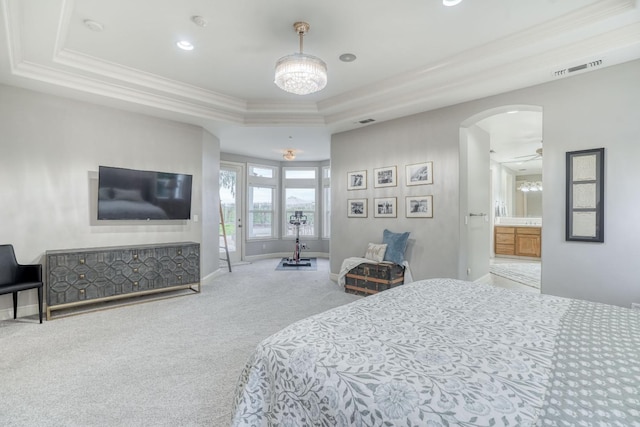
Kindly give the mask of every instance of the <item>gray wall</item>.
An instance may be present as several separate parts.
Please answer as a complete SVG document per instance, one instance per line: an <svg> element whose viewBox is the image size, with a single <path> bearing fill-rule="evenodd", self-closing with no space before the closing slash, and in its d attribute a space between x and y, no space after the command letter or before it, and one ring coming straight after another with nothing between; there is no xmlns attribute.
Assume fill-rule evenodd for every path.
<svg viewBox="0 0 640 427"><path fill-rule="evenodd" d="M544 129L542 271L542 292L628 306L632 301L640 302L640 284L634 265L640 257L640 245L635 244L640 234L640 223L634 219L640 208L640 200L635 196L640 177L637 161L640 156L640 83L640 60L540 85L334 135L331 141L334 213L332 220L331 271L336 274L344 257L362 255L367 242L380 240L384 227L397 231L411 231L413 246L408 254L414 277L425 278L443 276L458 277L457 260L467 250L459 244L458 222L461 214L458 204L459 130L461 124L484 111L508 105L537 105L543 107ZM605 147L605 243L565 242L565 152L598 147ZM429 220L408 220L401 215L396 219L351 219L346 217L346 200L350 198L370 198L396 194L402 200L406 191L418 191L434 195L434 218ZM404 164L428 160L434 162L434 182L432 186L386 189L373 189L370 180L368 190L346 191L346 175L348 171L391 165L398 165L399 179L404 182Z"/></svg>
<svg viewBox="0 0 640 427"><path fill-rule="evenodd" d="M385 228L395 232L410 232L409 243L406 254L414 278L439 277L452 277L457 275L459 248L458 201L458 138L460 121L440 111L411 116L365 127L361 129L334 135L331 142L332 192L332 226L330 256L331 272L337 274L344 258L364 255L368 242L381 243ZM433 195L433 219L405 218L405 199L407 195ZM433 160L433 184L405 187L405 165L419 163ZM398 218L373 218L373 198L397 197ZM373 169L387 166L397 166L398 187L374 188ZM369 210L367 218L347 218L347 199L367 198ZM367 188L363 190L347 190L347 172L367 170Z"/></svg>
<svg viewBox="0 0 640 427"><path fill-rule="evenodd" d="M219 236L218 238L220 220L219 207L219 187L220 143L218 139L202 128L202 154L201 158L202 176L202 212L200 220L202 229L201 250L201 273L203 277L210 274L218 269L220 265L219 244Z"/></svg>
<svg viewBox="0 0 640 427"><path fill-rule="evenodd" d="M219 148L219 140L198 127L11 87L0 85L0 207L0 242L14 244L18 261L22 263L42 263L46 250L191 241L202 243L202 277L218 269L217 238L218 213L217 209ZM187 173L193 176L192 215L198 215L199 221L156 221L149 223L130 221L96 221L98 165ZM22 316L34 308L37 300L35 291L21 292L19 304L30 308L21 311ZM0 318L11 316L11 296L2 296L0 300ZM214 258L208 253L215 244ZM213 226L213 230L205 230L202 225ZM212 210L211 203L217 204Z"/></svg>

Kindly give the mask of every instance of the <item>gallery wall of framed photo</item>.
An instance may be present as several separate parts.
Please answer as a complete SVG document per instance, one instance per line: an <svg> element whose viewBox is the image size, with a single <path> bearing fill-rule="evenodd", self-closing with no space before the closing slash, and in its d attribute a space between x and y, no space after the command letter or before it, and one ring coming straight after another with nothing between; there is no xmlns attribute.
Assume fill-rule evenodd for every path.
<svg viewBox="0 0 640 427"><path fill-rule="evenodd" d="M374 218L398 218L398 210L404 210L404 218L433 218L433 195L425 191L418 191L419 186L423 186L433 184L433 162L427 162L408 164L404 167L404 183L399 184L397 165L373 168L371 175L372 185L368 186L368 170L360 170L347 172L347 191L354 191L354 197L347 200L348 209L346 214L350 218L367 218L369 209L369 198L361 196L361 190L369 189L368 194L373 193L371 208ZM398 188L395 195L389 196L388 188ZM378 189L388 189L384 193L376 194ZM408 193L420 193L413 195Z"/></svg>

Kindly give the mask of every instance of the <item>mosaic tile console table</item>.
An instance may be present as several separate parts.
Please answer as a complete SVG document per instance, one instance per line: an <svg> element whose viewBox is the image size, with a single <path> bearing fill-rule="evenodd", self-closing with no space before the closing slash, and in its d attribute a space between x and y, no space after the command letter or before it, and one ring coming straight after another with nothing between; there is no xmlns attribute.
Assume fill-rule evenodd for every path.
<svg viewBox="0 0 640 427"><path fill-rule="evenodd" d="M192 242L184 242L156 245L130 246L46 251L47 304L46 315L50 321L52 311L92 304L165 292L187 289L200 293L200 244Z"/></svg>

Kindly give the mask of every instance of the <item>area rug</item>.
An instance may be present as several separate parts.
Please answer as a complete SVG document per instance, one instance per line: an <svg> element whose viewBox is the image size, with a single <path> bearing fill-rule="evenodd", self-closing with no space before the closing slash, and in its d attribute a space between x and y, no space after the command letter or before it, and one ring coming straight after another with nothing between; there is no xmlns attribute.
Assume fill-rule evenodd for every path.
<svg viewBox="0 0 640 427"><path fill-rule="evenodd" d="M287 258L282 258L279 262L277 268L276 266L276 271L317 271L317 262L316 258L308 258L311 265L307 266L302 265L300 266L285 266L282 264L286 261L290 263Z"/></svg>
<svg viewBox="0 0 640 427"><path fill-rule="evenodd" d="M540 287L541 267L540 263L502 263L500 264L496 264L490 265L490 273L507 279L539 289Z"/></svg>

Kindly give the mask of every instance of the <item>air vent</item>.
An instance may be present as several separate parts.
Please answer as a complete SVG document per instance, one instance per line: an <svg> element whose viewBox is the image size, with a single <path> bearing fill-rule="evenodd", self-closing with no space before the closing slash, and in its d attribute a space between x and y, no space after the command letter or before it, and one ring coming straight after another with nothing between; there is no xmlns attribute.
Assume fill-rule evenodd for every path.
<svg viewBox="0 0 640 427"><path fill-rule="evenodd" d="M587 63L574 66L558 70L552 73L554 77L559 77L568 75L572 73L584 70L595 67L601 66L603 62L602 60L592 61Z"/></svg>
<svg viewBox="0 0 640 427"><path fill-rule="evenodd" d="M367 119L365 119L358 121L358 123L363 124L367 124L373 122L375 122L375 119L369 118Z"/></svg>

